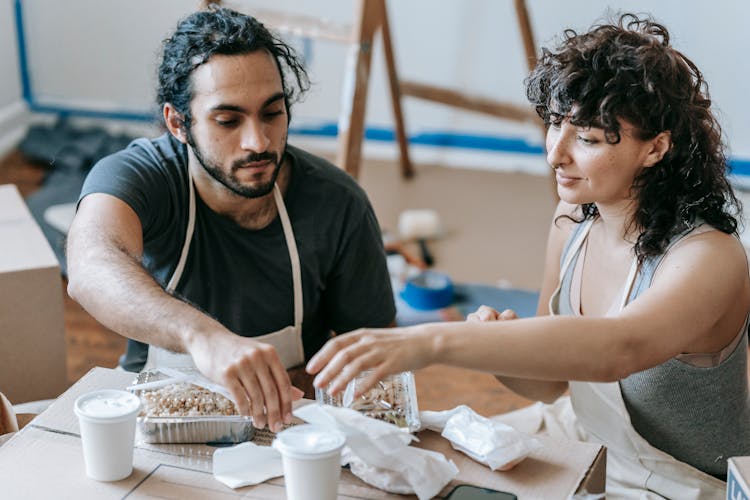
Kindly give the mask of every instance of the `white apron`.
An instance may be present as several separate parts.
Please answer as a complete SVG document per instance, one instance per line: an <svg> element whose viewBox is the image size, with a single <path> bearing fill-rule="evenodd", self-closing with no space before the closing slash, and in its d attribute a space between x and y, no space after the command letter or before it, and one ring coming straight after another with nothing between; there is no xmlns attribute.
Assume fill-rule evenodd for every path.
<svg viewBox="0 0 750 500"><path fill-rule="evenodd" d="M691 466L652 446L633 427L622 396L619 383L569 382L570 396L563 396L552 405L536 404L510 414L494 417L507 423L525 421L535 426L532 432L544 427L550 435L600 444L607 448L607 462L606 495L608 499L657 499L666 498L684 500L725 499L726 483ZM589 220L568 251L560 272L560 286L567 270L591 227ZM618 312L626 305L639 266L634 258L624 289ZM559 297L559 286L549 301L550 314L554 316L555 304Z"/></svg>
<svg viewBox="0 0 750 500"><path fill-rule="evenodd" d="M302 342L303 300L300 260L292 227L280 190L275 183L273 192L276 205L282 225L291 263L292 269L294 304L294 324L272 333L258 336L252 338L258 341L273 345L276 349L283 365L288 369L304 363L304 350ZM196 211L195 195L192 176L189 176L189 216L185 239L180 258L175 270L166 287L168 293L174 292L182 276L194 230ZM144 369L153 369L162 366L176 368L196 368L192 357L185 353L178 353L154 346L149 346L148 356Z"/></svg>

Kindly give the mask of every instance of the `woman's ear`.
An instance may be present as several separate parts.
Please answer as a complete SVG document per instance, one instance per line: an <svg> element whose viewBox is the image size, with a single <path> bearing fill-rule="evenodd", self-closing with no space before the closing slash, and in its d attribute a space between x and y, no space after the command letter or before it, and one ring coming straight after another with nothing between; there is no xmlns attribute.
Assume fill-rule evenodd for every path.
<svg viewBox="0 0 750 500"><path fill-rule="evenodd" d="M672 147L671 132L667 131L663 131L652 139L648 141L651 146L644 161L644 167L651 167L655 165L660 161L661 161L666 154Z"/></svg>
<svg viewBox="0 0 750 500"><path fill-rule="evenodd" d="M184 119L181 113L178 112L170 103L166 103L163 107L163 115L164 121L170 133L183 144L187 144L187 133L185 127Z"/></svg>

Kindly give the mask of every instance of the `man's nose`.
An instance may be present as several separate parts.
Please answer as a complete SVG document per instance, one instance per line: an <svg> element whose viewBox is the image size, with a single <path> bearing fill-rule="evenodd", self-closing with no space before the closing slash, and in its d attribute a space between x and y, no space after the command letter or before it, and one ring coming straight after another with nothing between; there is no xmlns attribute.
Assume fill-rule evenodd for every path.
<svg viewBox="0 0 750 500"><path fill-rule="evenodd" d="M243 149L257 153L261 153L267 151L270 145L270 139L264 125L252 120L250 120L244 128L242 135L242 142L241 146Z"/></svg>

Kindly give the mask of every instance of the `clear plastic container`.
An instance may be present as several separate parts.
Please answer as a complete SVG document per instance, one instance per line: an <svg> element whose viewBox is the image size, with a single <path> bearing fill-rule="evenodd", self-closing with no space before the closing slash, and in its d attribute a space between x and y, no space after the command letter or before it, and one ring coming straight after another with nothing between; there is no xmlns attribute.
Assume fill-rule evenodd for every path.
<svg viewBox="0 0 750 500"><path fill-rule="evenodd" d="M404 372L388 376L378 382L375 387L355 400L354 395L358 386L371 372L366 370L349 383L344 391L334 396L329 395L325 389L316 389L316 399L319 403L354 409L370 417L382 420L413 432L420 428L419 412L417 403L416 390L413 372Z"/></svg>
<svg viewBox="0 0 750 500"><path fill-rule="evenodd" d="M148 443L237 443L251 440L255 432L251 417L237 414L233 404L220 394L197 388L204 399L199 405L191 397L190 391L183 391L183 381L161 387L162 391L158 394L159 389L146 389L133 391L142 401L143 409L137 420L137 427L142 441ZM158 371L145 371L138 374L135 384L160 381L170 377ZM169 391L171 396L163 398L163 405L154 406L154 396ZM168 414L171 410L185 408L184 414ZM161 415L153 413L154 409L160 410Z"/></svg>

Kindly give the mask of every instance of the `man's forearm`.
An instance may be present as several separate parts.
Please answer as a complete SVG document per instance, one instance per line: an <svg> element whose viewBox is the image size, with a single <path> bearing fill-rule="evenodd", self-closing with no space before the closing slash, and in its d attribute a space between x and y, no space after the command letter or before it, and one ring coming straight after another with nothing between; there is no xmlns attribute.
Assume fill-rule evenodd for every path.
<svg viewBox="0 0 750 500"><path fill-rule="evenodd" d="M69 257L69 278L68 293L102 324L116 332L136 340L181 352L186 350L191 334L212 329L224 329L220 324L197 309L165 292L136 259L122 250L111 245L86 251L79 255L77 251L71 251Z"/></svg>

